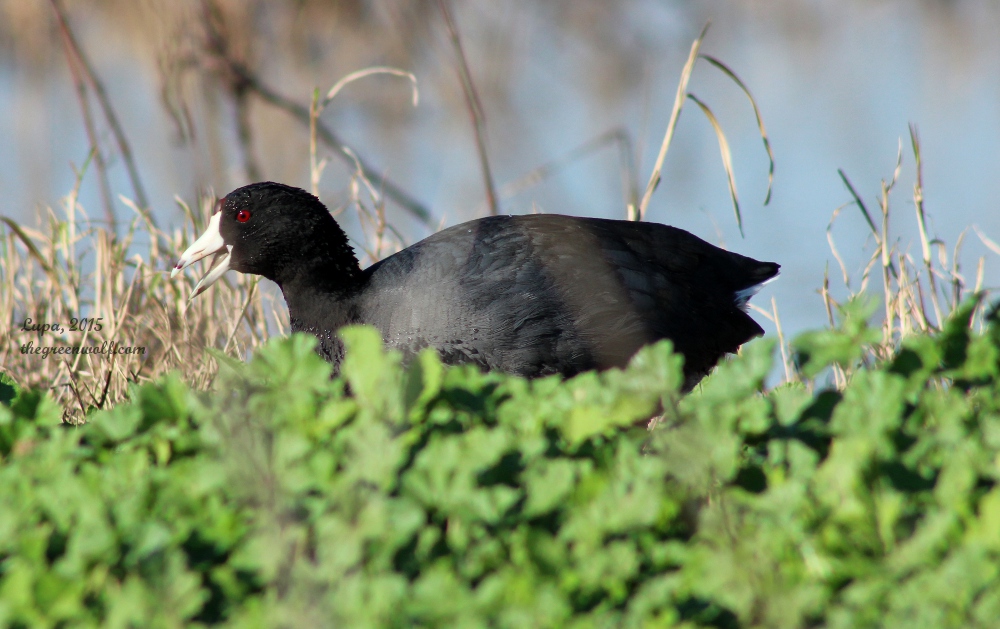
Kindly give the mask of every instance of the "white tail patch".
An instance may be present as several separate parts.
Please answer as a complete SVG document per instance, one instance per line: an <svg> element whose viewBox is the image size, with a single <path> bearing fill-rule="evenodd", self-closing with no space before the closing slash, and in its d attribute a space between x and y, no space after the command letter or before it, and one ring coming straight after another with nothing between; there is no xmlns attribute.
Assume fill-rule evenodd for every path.
<svg viewBox="0 0 1000 629"><path fill-rule="evenodd" d="M735 305L743 311L748 311L748 301L765 285L777 279L780 275L776 274L776 275L760 283L738 291L735 294Z"/></svg>

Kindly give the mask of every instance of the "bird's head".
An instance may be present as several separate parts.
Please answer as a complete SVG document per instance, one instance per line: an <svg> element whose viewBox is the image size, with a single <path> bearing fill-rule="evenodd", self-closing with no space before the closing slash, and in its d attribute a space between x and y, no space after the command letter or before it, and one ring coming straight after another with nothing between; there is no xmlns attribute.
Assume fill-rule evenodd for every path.
<svg viewBox="0 0 1000 629"><path fill-rule="evenodd" d="M184 251L171 273L172 278L195 262L210 255L215 255L215 265L197 284L192 294L192 299L206 290L228 270L261 275L282 285L299 277L320 275L324 281L332 275L346 280L358 272L357 261L345 235L326 208L316 197L301 189L273 182L261 182L239 188L220 199L204 233Z"/></svg>

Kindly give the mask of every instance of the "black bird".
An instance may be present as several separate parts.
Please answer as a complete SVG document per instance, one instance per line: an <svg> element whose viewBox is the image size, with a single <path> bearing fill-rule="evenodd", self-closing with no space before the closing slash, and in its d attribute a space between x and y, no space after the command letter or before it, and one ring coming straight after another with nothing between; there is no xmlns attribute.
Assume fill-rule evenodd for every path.
<svg viewBox="0 0 1000 629"><path fill-rule="evenodd" d="M221 199L205 233L183 253L171 275L210 254L223 258L196 286L193 299L229 269L261 275L277 283L287 301L292 329L317 335L322 355L337 366L344 352L335 331L348 324L371 324L381 331L386 345L410 357L425 347L434 347L447 364L467 363L527 377L561 374L568 377L586 370L624 366L639 347L667 337L684 357L685 388L690 389L724 356L764 331L745 311L748 299L768 280L778 275L779 264L759 261L720 249L681 229L653 223L548 215L499 216L479 219L448 228L362 270L343 230L317 198L300 189L268 181L239 188Z"/></svg>

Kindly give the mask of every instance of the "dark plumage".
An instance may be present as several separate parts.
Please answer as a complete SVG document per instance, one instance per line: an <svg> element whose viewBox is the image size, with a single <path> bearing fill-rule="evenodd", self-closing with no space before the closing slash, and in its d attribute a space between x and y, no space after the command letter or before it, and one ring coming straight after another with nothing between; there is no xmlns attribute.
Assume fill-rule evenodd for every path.
<svg viewBox="0 0 1000 629"><path fill-rule="evenodd" d="M436 348L446 363L473 363L482 368L533 377L623 366L641 346L668 337L685 359L686 387L690 388L725 355L764 331L744 311L746 301L762 283L776 276L780 266L722 250L682 230L660 224L549 215L503 216L480 219L445 229L362 271L344 233L320 201L303 190L269 182L245 186L225 196L207 232L182 257L174 273L207 254L229 251L228 257L197 286L196 295L228 268L261 275L279 284L288 305L292 329L317 335L323 357L337 365L343 353L335 331L347 324L371 324L380 330L387 345L409 356L428 346Z"/></svg>

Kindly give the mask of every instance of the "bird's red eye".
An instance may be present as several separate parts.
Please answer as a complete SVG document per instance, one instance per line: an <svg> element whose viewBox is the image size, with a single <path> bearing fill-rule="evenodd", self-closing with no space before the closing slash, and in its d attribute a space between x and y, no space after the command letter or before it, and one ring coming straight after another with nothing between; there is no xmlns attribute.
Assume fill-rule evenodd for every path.
<svg viewBox="0 0 1000 629"><path fill-rule="evenodd" d="M250 219L251 215L249 211L244 209L242 209L237 212L236 219L238 222L245 223Z"/></svg>

